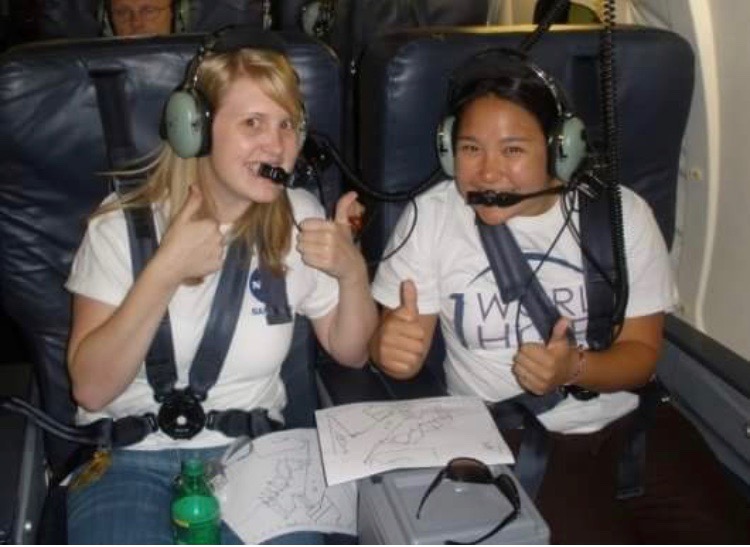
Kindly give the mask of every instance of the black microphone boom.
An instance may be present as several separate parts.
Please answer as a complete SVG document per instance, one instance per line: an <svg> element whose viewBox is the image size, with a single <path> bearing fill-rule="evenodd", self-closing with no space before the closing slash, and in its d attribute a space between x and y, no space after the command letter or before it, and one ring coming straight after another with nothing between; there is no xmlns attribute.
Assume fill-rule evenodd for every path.
<svg viewBox="0 0 750 547"><path fill-rule="evenodd" d="M528 194L519 194L507 192L496 192L491 190L467 192L466 201L468 205L477 205L501 207L509 207L517 204L525 200L542 196L564 193L569 189L565 186L557 186Z"/></svg>
<svg viewBox="0 0 750 547"><path fill-rule="evenodd" d="M292 177L293 176L280 167L275 167L269 164L261 163L258 169L258 175L268 179L278 184L284 185L288 185Z"/></svg>

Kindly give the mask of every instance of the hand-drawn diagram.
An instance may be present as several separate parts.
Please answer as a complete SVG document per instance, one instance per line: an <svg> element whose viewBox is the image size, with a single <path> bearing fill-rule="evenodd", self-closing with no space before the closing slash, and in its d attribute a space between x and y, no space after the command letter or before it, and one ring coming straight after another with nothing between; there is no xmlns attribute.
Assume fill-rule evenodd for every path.
<svg viewBox="0 0 750 547"><path fill-rule="evenodd" d="M351 420L344 414L331 416L326 423L333 442L333 451L344 458L352 452L352 442L374 433L373 444L363 458L366 465L397 464L401 461L407 462L418 456L419 452L426 451L428 456L436 457L438 453L437 447L430 443L431 433L440 431L453 424L453 416L449 410L437 404L426 406L398 405L366 407L361 410L361 420Z"/></svg>
<svg viewBox="0 0 750 547"><path fill-rule="evenodd" d="M353 404L316 411L318 428L326 476L329 485L400 467L443 466L449 458L460 455L479 457L488 463L512 463L513 457L500 435L483 403L478 399L471 397L443 397L419 400Z"/></svg>
<svg viewBox="0 0 750 547"><path fill-rule="evenodd" d="M229 467L226 471L228 490L222 516L238 535L247 543L257 543L279 534L303 530L356 534L356 485L350 484L327 488L324 480L316 431L312 428L280 432L264 436L255 441L252 452L249 457Z"/></svg>

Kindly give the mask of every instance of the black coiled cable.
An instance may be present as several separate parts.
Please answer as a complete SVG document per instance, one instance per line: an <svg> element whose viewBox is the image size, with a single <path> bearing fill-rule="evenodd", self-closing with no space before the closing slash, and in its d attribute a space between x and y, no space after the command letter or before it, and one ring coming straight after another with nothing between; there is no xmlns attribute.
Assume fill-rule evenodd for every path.
<svg viewBox="0 0 750 547"><path fill-rule="evenodd" d="M446 178L444 174L440 168L435 170L422 182L410 190L401 192L380 192L364 184L343 159L338 151L327 136L321 133L315 132L311 132L313 141L318 140L325 146L325 150L332 158L346 179L359 191L365 195L379 201L390 202L403 202L411 200L440 180Z"/></svg>
<svg viewBox="0 0 750 547"><path fill-rule="evenodd" d="M612 340L616 339L623 325L629 294L629 288L627 267L621 194L619 183L619 131L616 99L617 95L616 82L614 41L613 37L615 22L615 0L606 0L603 7L603 16L604 26L600 35L600 55L602 103L605 141L605 183L611 188L608 192L612 227L611 235L615 270L613 284L616 289L614 297L615 301L613 316L613 325Z"/></svg>
<svg viewBox="0 0 750 547"><path fill-rule="evenodd" d="M306 151L309 156L307 160L320 179L319 173L324 170L324 165L327 155L331 158L347 181L356 189L369 198L383 202L410 202L413 208L413 218L412 223L404 239L399 243L388 253L376 260L367 262L368 266L373 267L395 255L408 241L415 229L418 217L418 208L415 200L416 196L446 177L441 168L435 170L422 182L410 190L399 192L380 192L366 185L354 172L343 159L335 146L326 135L312 131L306 142ZM359 240L372 222L373 217L371 215L368 221L364 223L360 233L355 236ZM320 190L322 196L322 188Z"/></svg>
<svg viewBox="0 0 750 547"><path fill-rule="evenodd" d="M548 30L554 21L556 21L563 11L569 8L569 0L557 0L547 11L543 16L533 31L523 39L518 49L523 53L527 53Z"/></svg>
<svg viewBox="0 0 750 547"><path fill-rule="evenodd" d="M93 435L94 431L89 431L85 428L67 425L52 418L39 409L20 398L9 396L2 396L0 399L0 409L24 415L41 428L58 437L73 442L89 445L96 445L100 444L99 439Z"/></svg>

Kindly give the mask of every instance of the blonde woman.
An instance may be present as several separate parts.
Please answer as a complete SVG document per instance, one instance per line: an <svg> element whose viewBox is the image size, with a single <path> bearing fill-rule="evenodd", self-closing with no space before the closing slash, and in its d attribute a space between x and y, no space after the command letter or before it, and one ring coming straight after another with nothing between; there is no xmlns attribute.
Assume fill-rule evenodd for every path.
<svg viewBox="0 0 750 547"><path fill-rule="evenodd" d="M290 312L309 316L320 344L342 365L361 367L367 360L367 341L376 326L376 309L370 296L365 262L352 240L347 218L357 206L355 193L345 194L337 204L335 220L326 220L318 200L302 189L286 189L259 174L260 164L292 171L299 150L304 111L297 75L283 54L271 50L245 49L205 54L197 67L195 87L211 105L210 146L207 154L186 159L178 156L170 144L164 145L143 188L125 197L109 196L91 220L66 286L74 295L72 328L68 351L69 370L81 424L102 417L118 418L160 411L143 363L165 312L169 312L177 374L176 390L184 388L218 286L228 247L235 244L250 252L249 283L245 285L237 324L220 374L201 404L204 411L263 409L275 424L287 400L279 369L291 345L292 322L268 322L269 305L258 272L263 269L284 282ZM221 432L204 428L189 439L173 438L161 428L136 444L112 452L112 464L100 479L70 491L68 506L70 543L171 543L169 511L172 480L186 456L216 457L231 440ZM139 275L133 277L124 208L151 206L160 244ZM222 542L238 542L238 538L224 525ZM313 534L291 538L294 543L316 542Z"/></svg>

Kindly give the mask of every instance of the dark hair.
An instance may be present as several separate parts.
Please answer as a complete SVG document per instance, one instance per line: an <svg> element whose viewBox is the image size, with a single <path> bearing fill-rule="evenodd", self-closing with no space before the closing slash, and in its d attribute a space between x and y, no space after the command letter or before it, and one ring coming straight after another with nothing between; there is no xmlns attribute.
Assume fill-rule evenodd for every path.
<svg viewBox="0 0 750 547"><path fill-rule="evenodd" d="M510 101L531 113L541 125L544 135L548 137L559 121L561 107L555 94L540 73L522 59L503 50L491 50L475 57L454 73L449 84L448 105L448 113L456 117L455 129L459 126L462 114L467 105L479 98L490 95Z"/></svg>

